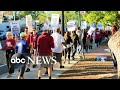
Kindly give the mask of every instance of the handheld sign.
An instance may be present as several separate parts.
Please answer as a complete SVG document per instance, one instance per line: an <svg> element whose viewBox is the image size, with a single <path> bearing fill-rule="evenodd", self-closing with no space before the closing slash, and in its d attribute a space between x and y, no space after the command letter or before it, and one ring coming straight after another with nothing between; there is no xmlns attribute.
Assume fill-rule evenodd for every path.
<svg viewBox="0 0 120 90"><path fill-rule="evenodd" d="M87 22L86 21L82 21L81 24L81 29L86 29L87 27Z"/></svg>
<svg viewBox="0 0 120 90"><path fill-rule="evenodd" d="M32 32L32 16L30 15L26 15L26 25L28 28L28 32Z"/></svg>
<svg viewBox="0 0 120 90"><path fill-rule="evenodd" d="M70 31L75 31L76 27L75 22L74 21L71 21L67 22L67 30Z"/></svg>
<svg viewBox="0 0 120 90"><path fill-rule="evenodd" d="M12 21L11 23L10 21L11 28L11 32L16 35L19 35L20 31L20 29L19 22L17 21Z"/></svg>
<svg viewBox="0 0 120 90"><path fill-rule="evenodd" d="M59 25L59 14L52 14L51 21L51 26L54 27L57 25Z"/></svg>

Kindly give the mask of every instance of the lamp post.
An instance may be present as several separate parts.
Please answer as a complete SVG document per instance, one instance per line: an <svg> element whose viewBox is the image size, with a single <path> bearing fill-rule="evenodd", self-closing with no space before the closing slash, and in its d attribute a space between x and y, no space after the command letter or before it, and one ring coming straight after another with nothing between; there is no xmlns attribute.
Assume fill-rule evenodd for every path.
<svg viewBox="0 0 120 90"><path fill-rule="evenodd" d="M79 11L79 15L80 23L80 28L81 26L81 22L82 18L81 20L81 15L85 14L87 12L83 11ZM81 45L82 55L83 59L85 59L84 48L83 43L83 39L82 40L82 47ZM85 36L84 35L84 29L82 33L83 35L82 35L81 34L81 38L83 38L82 36Z"/></svg>
<svg viewBox="0 0 120 90"><path fill-rule="evenodd" d="M13 11L14 20L15 22L16 11Z"/></svg>
<svg viewBox="0 0 120 90"><path fill-rule="evenodd" d="M61 33L64 37L64 11L62 11L62 22L61 20L62 24L62 29Z"/></svg>
<svg viewBox="0 0 120 90"><path fill-rule="evenodd" d="M39 23L39 20L35 20L35 24L36 30L38 30L37 23Z"/></svg>

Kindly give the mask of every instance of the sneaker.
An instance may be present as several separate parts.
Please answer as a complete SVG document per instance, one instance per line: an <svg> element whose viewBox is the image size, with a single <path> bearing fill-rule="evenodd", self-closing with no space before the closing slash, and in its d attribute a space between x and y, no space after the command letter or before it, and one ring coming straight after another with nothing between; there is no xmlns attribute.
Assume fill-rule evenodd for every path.
<svg viewBox="0 0 120 90"><path fill-rule="evenodd" d="M74 57L72 57L72 60L74 60Z"/></svg>
<svg viewBox="0 0 120 90"><path fill-rule="evenodd" d="M116 71L117 71L117 68L115 66L113 70Z"/></svg>
<svg viewBox="0 0 120 90"><path fill-rule="evenodd" d="M63 62L65 65L66 60Z"/></svg>
<svg viewBox="0 0 120 90"><path fill-rule="evenodd" d="M24 77L22 76L18 76L18 79L24 79Z"/></svg>
<svg viewBox="0 0 120 90"><path fill-rule="evenodd" d="M60 66L60 68L64 68L64 66Z"/></svg>
<svg viewBox="0 0 120 90"><path fill-rule="evenodd" d="M70 64L70 61L68 61L68 64Z"/></svg>
<svg viewBox="0 0 120 90"><path fill-rule="evenodd" d="M35 64L31 67L36 68L37 65Z"/></svg>
<svg viewBox="0 0 120 90"><path fill-rule="evenodd" d="M28 67L25 72L30 72L30 69Z"/></svg>

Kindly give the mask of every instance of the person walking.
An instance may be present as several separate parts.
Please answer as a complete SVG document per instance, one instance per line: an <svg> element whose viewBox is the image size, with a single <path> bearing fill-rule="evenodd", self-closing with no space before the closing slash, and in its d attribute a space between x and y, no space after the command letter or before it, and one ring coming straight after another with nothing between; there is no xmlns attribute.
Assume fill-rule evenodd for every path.
<svg viewBox="0 0 120 90"><path fill-rule="evenodd" d="M114 66L114 70L117 71L117 61L114 53L112 51L113 62ZM111 36L110 37L115 34L118 30L117 26L113 25L111 31Z"/></svg>
<svg viewBox="0 0 120 90"><path fill-rule="evenodd" d="M38 79L41 79L42 75L42 70L44 67L49 70L45 70L48 71L48 75L50 80L51 78L52 70L52 66L54 66L50 63L52 63L52 60L50 59L52 55L52 50L50 49L54 48L54 42L53 37L49 35L49 31L47 27L45 26L41 29L43 30L42 34L38 37L37 42L37 51L39 55L41 58L41 62L42 62L38 71ZM50 61L49 64L45 64L43 61L43 58L46 57L47 55L47 57Z"/></svg>
<svg viewBox="0 0 120 90"><path fill-rule="evenodd" d="M31 54L33 43L32 44L33 39L32 32L28 32L28 27L26 27L24 31L26 35L26 40L28 44L29 48L29 50L30 56ZM25 71L26 72L30 72L30 64L26 64L28 65L25 67L27 67Z"/></svg>
<svg viewBox="0 0 120 90"><path fill-rule="evenodd" d="M77 50L77 46L81 44L80 43L78 35L77 36L76 31L73 31L72 41L73 43L73 52L71 58L72 56L72 60L74 60L74 57Z"/></svg>
<svg viewBox="0 0 120 90"><path fill-rule="evenodd" d="M19 73L18 79L24 79L24 74L27 62L28 62L28 57L32 57L31 56L29 52L29 48L28 44L26 40L26 33L22 32L21 34L20 32L20 38L16 43L16 44L15 48L16 52L17 53L12 56L13 59L17 57L21 59L21 58L25 58L26 61L22 66L20 70L20 75Z"/></svg>
<svg viewBox="0 0 120 90"><path fill-rule="evenodd" d="M99 30L97 29L99 28L96 28L95 33L95 42L98 48L98 45L99 47L101 40L100 42L101 38L101 34Z"/></svg>
<svg viewBox="0 0 120 90"><path fill-rule="evenodd" d="M35 68L37 66L35 58L36 58L37 54L37 40L39 35L37 35L36 28L34 27L32 28L33 36L33 51L32 49L33 53L32 51L32 57L35 62L35 65L34 63L32 67Z"/></svg>
<svg viewBox="0 0 120 90"><path fill-rule="evenodd" d="M14 67L12 63L11 62L11 58L14 53L15 55L15 49L14 51L15 45L15 40L13 38L13 34L11 32L7 32L6 35L6 39L3 47L2 50L5 50L5 53L7 65L9 74L8 74L7 78L11 77L12 73L14 73Z"/></svg>
<svg viewBox="0 0 120 90"><path fill-rule="evenodd" d="M67 44L67 49L65 49L65 59L64 64L66 61L67 53L68 55L68 64L70 64L70 59L71 47L72 40L70 34L70 32L68 30L65 34L64 38L65 40L66 46Z"/></svg>
<svg viewBox="0 0 120 90"><path fill-rule="evenodd" d="M56 58L55 60L58 62L59 62L60 66L60 68L64 68L64 66L62 64L62 58L63 48L64 50L63 46L67 47L63 36L60 34L60 27L58 26L57 25L54 29L55 32L51 35L53 37L54 41L54 43L55 47L53 49L52 47L53 56L57 57Z"/></svg>

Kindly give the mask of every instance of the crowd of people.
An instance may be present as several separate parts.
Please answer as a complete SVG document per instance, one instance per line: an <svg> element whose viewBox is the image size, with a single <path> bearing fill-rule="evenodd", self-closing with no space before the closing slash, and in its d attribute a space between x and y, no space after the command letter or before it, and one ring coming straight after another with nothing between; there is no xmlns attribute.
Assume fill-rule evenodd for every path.
<svg viewBox="0 0 120 90"><path fill-rule="evenodd" d="M51 58L53 56L55 56L55 59L58 63L59 61L60 68L64 68L62 61L62 56L65 56L64 64L67 60L69 65L70 63L71 57L73 61L75 59L75 55L77 51L78 46L80 45L83 47L83 51L85 50L86 53L93 48L94 34L94 33L90 34L86 33L89 31L87 30L80 30L80 28L72 32L68 31L66 31L64 36L63 37L60 33L60 27L58 26L57 25L54 29L54 33L51 34L49 30L50 29L45 26L42 28L42 32L43 31L41 35L37 35L36 31L37 31L35 27L33 27L31 32L30 33L27 27L26 27L23 32L21 32L19 36L15 36L9 31L7 32L6 37L5 43L3 48L1 49L6 51L6 60L9 71L8 79L10 77L11 77L14 72L14 69L17 67L13 64L12 64L10 60L13 58L19 57L20 58L26 58L26 62L19 67L19 71L20 73L18 77L18 79L24 79L24 72L30 72L30 70L31 62L29 65L27 62L28 61L27 57L31 57L34 61L36 61L35 57L38 56L46 56L49 58ZM38 73L38 79L41 79L42 75L42 69L45 68L46 68L46 70L45 74L48 74L49 78L50 79L51 79L52 71L54 70L53 66L55 65L50 63L48 64L46 64L42 63L39 68ZM95 30L95 42L97 47L99 46L102 40L106 37L105 34L96 28ZM35 68L36 68L37 64L33 64L32 67ZM49 59L50 61L51 62L52 62L51 59ZM81 48L80 51L82 50ZM68 60L67 58L68 56Z"/></svg>

